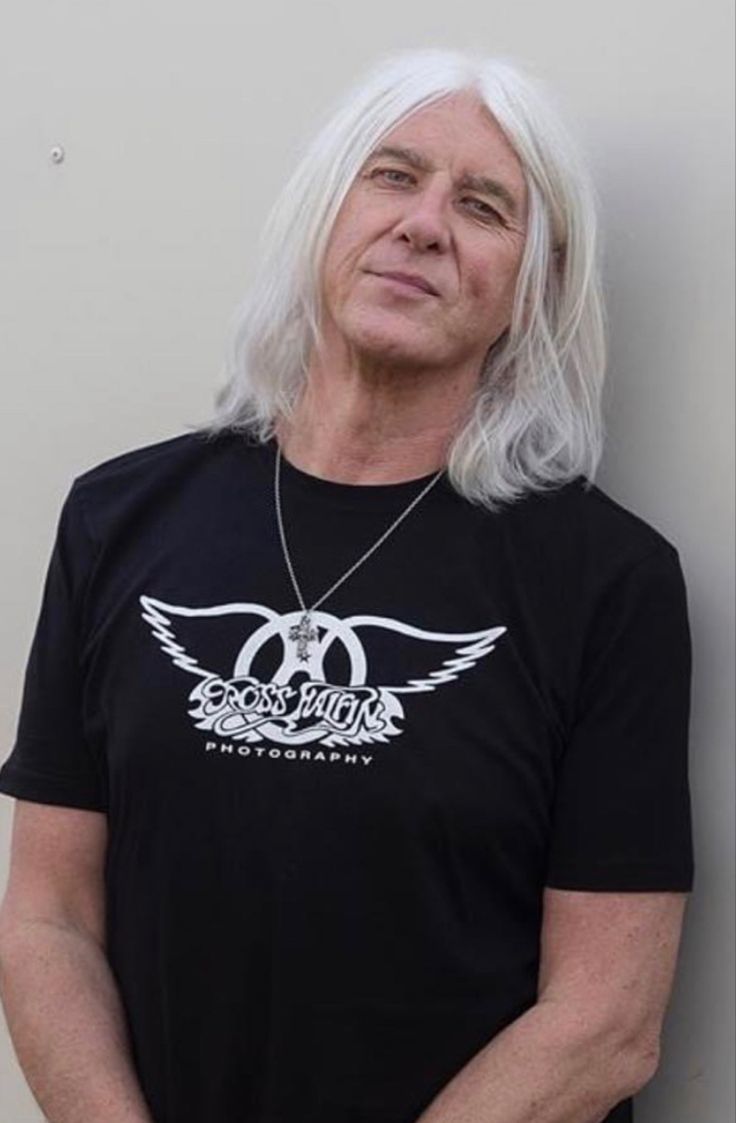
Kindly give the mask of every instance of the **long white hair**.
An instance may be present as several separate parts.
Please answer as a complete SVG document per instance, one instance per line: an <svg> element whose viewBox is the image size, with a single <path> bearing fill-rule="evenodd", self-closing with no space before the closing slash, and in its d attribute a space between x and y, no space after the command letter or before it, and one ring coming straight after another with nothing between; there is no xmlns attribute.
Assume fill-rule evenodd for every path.
<svg viewBox="0 0 736 1123"><path fill-rule="evenodd" d="M521 163L528 191L528 224L510 326L488 349L470 407L449 446L446 467L449 481L461 495L492 510L531 491L555 487L581 475L592 483L602 454L603 434L601 403L606 361L605 318L601 292L596 192L582 158L544 86L505 58L481 58L451 50L421 49L390 52L333 109L308 145L265 222L253 286L232 318L222 387L216 394L214 416L199 428L212 438L225 430L240 431L263 442L273 437L279 416L289 417L305 383L311 351L320 341L320 274L331 229L346 194L368 155L387 133L421 107L463 90L472 90L499 124Z"/></svg>

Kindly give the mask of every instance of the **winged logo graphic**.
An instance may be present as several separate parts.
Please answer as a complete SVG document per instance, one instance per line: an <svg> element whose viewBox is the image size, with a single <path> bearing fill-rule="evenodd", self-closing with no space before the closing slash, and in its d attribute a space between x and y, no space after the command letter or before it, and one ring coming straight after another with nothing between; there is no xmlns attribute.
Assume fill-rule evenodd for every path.
<svg viewBox="0 0 736 1123"><path fill-rule="evenodd" d="M384 616L362 615L341 618L319 610L310 613L310 650L307 667L297 636L303 634L303 613L278 613L259 603L239 602L196 608L172 604L141 594L142 617L173 664L198 680L189 693L190 715L196 727L237 741L256 742L263 740L292 745L318 741L327 746L345 746L384 742L402 732L400 724L405 715L401 695L432 691L452 681L492 651L507 627L499 626L472 632L451 633L427 630ZM185 620L224 617L233 625L241 618L247 638L239 645L230 674L204 666L176 637ZM372 635L420 647L420 662L430 667L422 675L400 682L378 684L368 683L368 660L364 644ZM345 682L329 681L326 663L337 651ZM278 653L267 677L256 673L255 662L263 659L265 650ZM448 652L432 669L431 658L439 644Z"/></svg>

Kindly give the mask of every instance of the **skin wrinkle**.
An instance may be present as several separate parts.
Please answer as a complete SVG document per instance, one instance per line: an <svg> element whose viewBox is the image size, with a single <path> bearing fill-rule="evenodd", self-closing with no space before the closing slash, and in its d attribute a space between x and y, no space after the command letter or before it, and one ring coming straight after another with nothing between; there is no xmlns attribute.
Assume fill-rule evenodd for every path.
<svg viewBox="0 0 736 1123"><path fill-rule="evenodd" d="M457 185L459 189L467 188L480 194L485 194L503 201L511 215L515 217L518 213L518 206L512 193L502 184L488 176L467 173L462 175ZM390 145L382 145L371 155L366 163L372 165L384 158L394 159L426 172L432 173L436 170L432 162L424 154L406 146Z"/></svg>

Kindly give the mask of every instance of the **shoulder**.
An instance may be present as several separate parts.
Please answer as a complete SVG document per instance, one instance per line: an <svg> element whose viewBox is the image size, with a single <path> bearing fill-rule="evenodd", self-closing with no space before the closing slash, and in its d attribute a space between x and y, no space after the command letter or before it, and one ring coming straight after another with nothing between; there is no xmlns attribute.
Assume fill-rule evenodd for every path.
<svg viewBox="0 0 736 1123"><path fill-rule="evenodd" d="M676 552L676 546L653 521L647 519L597 485L582 477L578 477L571 491L572 501L579 513L581 531L594 536L599 545L618 545L630 552L632 561L657 551Z"/></svg>
<svg viewBox="0 0 736 1123"><path fill-rule="evenodd" d="M93 493L95 489L109 482L133 481L140 476L184 467L188 463L201 458L206 449L212 448L220 438L214 438L202 430L178 434L143 446L135 447L96 463L76 476L74 484L78 493Z"/></svg>
<svg viewBox="0 0 736 1123"><path fill-rule="evenodd" d="M198 505L205 502L224 475L245 472L256 467L258 444L252 437L230 431L215 434L198 428L153 443L133 448L94 464L74 477L67 502L80 509L95 538L112 528L125 526L145 512L160 512L168 506L180 508L182 504Z"/></svg>
<svg viewBox="0 0 736 1123"><path fill-rule="evenodd" d="M500 560L529 593L538 595L547 610L558 610L569 616L585 617L604 600L617 599L629 588L649 581L656 585L682 582L681 567L677 548L660 526L582 475L555 487L531 492L504 507L499 515L484 512L486 550Z"/></svg>
<svg viewBox="0 0 736 1123"><path fill-rule="evenodd" d="M627 568L655 553L677 555L677 548L656 523L647 519L598 485L582 475L556 488L528 494L523 500L510 508L511 522L538 538L546 554L572 560L575 556L586 561L596 569Z"/></svg>

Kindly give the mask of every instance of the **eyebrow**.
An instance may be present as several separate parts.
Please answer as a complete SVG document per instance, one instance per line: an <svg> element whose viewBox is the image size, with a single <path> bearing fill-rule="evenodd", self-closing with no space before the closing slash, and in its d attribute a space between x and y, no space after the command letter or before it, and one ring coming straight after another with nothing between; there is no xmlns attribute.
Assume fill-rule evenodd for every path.
<svg viewBox="0 0 736 1123"><path fill-rule="evenodd" d="M514 196L508 188L498 181L490 177L466 173L457 184L461 188L465 188L500 199L506 206L511 215L517 217L520 208ZM434 167L429 159L423 154L409 147L392 145L382 145L373 151L366 160L366 164L380 158L393 158L425 172L432 172Z"/></svg>

